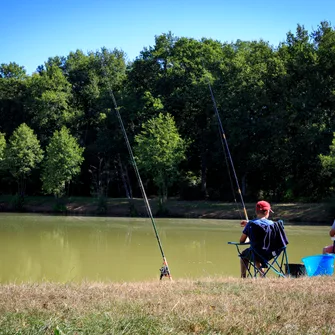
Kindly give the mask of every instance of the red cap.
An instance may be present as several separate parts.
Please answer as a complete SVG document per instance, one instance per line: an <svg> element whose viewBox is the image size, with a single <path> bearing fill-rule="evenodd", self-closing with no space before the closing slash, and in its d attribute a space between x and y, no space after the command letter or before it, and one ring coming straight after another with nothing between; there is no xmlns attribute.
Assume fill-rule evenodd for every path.
<svg viewBox="0 0 335 335"><path fill-rule="evenodd" d="M274 213L271 208L271 206L268 202L264 201L260 201L258 202L257 202L256 206L256 210L259 211L263 211L268 210L273 213Z"/></svg>

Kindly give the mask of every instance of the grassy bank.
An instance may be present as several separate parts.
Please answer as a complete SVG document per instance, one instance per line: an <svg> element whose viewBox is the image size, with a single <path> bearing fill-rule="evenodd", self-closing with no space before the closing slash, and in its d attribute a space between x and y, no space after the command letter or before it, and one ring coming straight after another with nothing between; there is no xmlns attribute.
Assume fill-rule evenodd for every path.
<svg viewBox="0 0 335 335"><path fill-rule="evenodd" d="M132 199L130 204L129 199L119 198L109 198L100 200L90 197L74 197L63 199L61 203L57 204L54 198L46 196L36 197L29 196L25 198L22 211L40 213L59 213L75 215L103 215L116 217L121 216L125 217L130 216L147 216L147 212L144 203L143 199ZM181 201L174 199L169 199L166 204L164 213L160 213L157 199L148 199L154 216L161 217L198 218L229 219L240 219L244 216L242 208L240 204L230 203L226 203L215 201ZM320 223L330 224L334 220L335 214L335 204L331 203L271 203L275 213L272 217L275 219L280 218L289 222ZM5 212L16 211L15 204L15 197L0 195L0 211ZM246 209L251 218L254 214L254 203L246 203Z"/></svg>
<svg viewBox="0 0 335 335"><path fill-rule="evenodd" d="M333 277L305 277L296 279L248 279L244 280L233 278L204 279L197 281L182 280L157 282L108 284L95 283L71 284L40 284L4 285L0 286L0 334L145 334L334 334L333 309L335 302L335 283Z"/></svg>

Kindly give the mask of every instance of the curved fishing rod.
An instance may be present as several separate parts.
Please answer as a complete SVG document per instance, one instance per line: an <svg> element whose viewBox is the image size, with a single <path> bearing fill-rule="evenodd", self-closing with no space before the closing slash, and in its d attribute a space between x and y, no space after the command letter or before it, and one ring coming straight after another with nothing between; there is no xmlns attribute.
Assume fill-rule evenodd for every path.
<svg viewBox="0 0 335 335"><path fill-rule="evenodd" d="M242 192L241 191L236 173L231 155L228 144L222 124L220 116L218 112L218 111L215 99L212 89L208 78L208 85L210 92L215 112L218 122L220 131L223 139L230 164L231 165L234 177L240 198L246 220L248 221L248 216L243 198Z"/></svg>
<svg viewBox="0 0 335 335"><path fill-rule="evenodd" d="M152 224L158 244L163 260L163 265L160 270L160 280L165 276L169 277L170 281L172 279L167 260L165 256L155 223L150 206L148 200L138 169L128 138L118 107L112 90L110 92L113 102L115 111L121 127L124 137L131 159L139 184L141 191L145 204L147 212L151 220Z"/></svg>

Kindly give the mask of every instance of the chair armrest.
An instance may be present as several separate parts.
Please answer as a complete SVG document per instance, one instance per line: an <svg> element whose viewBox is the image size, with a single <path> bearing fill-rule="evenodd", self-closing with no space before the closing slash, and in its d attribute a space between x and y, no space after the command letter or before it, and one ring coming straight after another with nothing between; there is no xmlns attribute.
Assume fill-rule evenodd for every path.
<svg viewBox="0 0 335 335"><path fill-rule="evenodd" d="M228 242L228 244L235 245L250 245L250 242L245 243L235 242Z"/></svg>

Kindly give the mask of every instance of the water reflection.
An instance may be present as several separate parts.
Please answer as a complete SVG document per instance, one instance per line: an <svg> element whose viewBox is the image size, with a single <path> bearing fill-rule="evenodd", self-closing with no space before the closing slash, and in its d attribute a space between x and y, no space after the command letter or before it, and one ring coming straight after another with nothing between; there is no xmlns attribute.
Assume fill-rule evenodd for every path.
<svg viewBox="0 0 335 335"><path fill-rule="evenodd" d="M26 282L53 281L62 282L87 280L102 281L126 281L158 279L162 260L157 241L149 219L77 217L65 217L34 215L0 214L0 282ZM168 260L173 278L194 278L219 275L239 276L239 266L235 247L227 244L228 241L235 241L240 237L241 229L237 221L221 220L157 219L156 223L165 254ZM289 238L288 254L291 263L299 263L304 256L321 253L323 246L330 243L328 235L329 227L293 226L286 225L286 231Z"/></svg>

